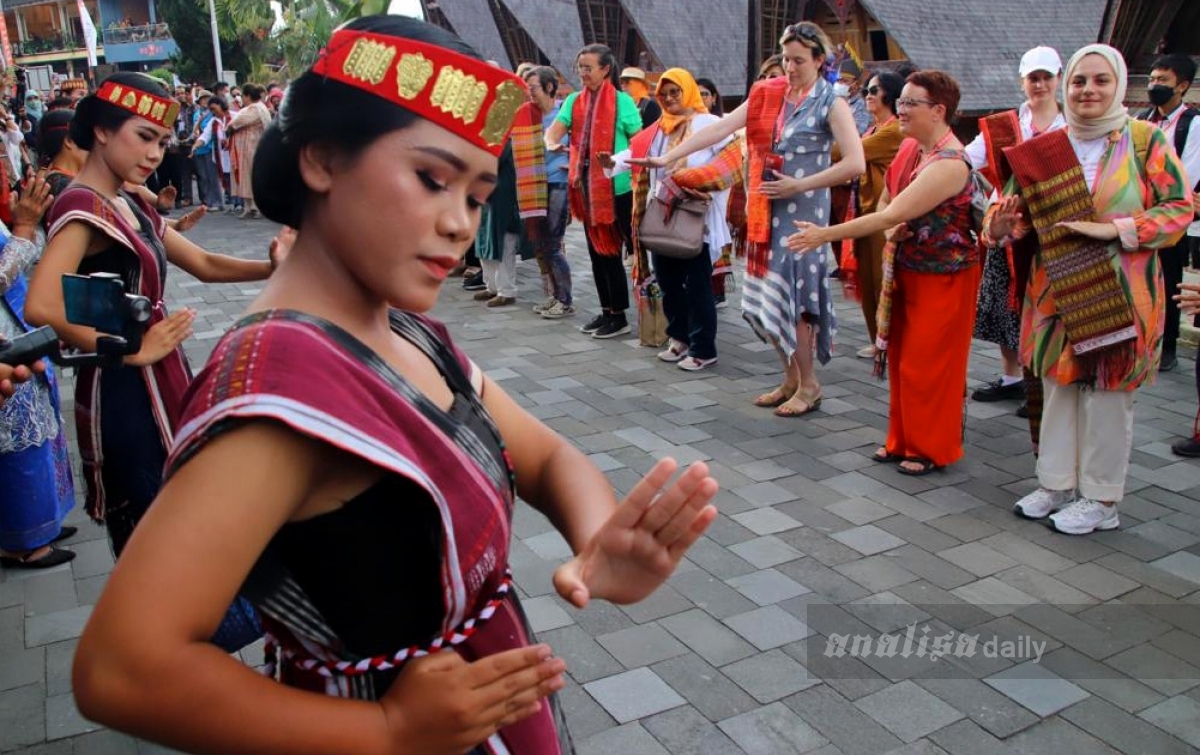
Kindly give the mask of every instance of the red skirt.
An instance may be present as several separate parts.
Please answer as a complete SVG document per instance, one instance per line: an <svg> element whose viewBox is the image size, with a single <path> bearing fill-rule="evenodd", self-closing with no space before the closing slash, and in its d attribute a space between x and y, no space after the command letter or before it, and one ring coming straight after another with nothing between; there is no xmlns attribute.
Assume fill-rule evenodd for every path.
<svg viewBox="0 0 1200 755"><path fill-rule="evenodd" d="M964 412L968 360L974 324L980 267L974 266L955 273L921 273L896 269L888 349L890 392L889 428L886 447L888 453L909 458L920 458L941 466L955 462L963 456Z"/></svg>

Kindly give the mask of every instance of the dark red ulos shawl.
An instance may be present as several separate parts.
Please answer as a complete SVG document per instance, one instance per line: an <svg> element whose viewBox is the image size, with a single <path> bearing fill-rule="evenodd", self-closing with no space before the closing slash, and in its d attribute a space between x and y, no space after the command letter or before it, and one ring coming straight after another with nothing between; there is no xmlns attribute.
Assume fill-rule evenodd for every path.
<svg viewBox="0 0 1200 755"><path fill-rule="evenodd" d="M624 236L616 226L615 197L612 179L606 177L597 160L598 152L614 152L616 128L616 90L611 83L606 82L596 91L584 88L574 100L571 116L569 179L569 199L572 215L583 222L588 238L596 252L603 255L615 255L620 253Z"/></svg>

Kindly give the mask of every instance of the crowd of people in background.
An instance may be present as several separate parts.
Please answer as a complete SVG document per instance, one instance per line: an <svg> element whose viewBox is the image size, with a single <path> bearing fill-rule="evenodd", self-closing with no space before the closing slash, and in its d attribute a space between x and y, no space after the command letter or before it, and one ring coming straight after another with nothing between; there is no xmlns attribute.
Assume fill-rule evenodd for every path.
<svg viewBox="0 0 1200 755"><path fill-rule="evenodd" d="M234 212L243 218L258 218L251 187L254 155L263 131L278 115L283 89L279 84L231 86L220 80L211 85L181 84L174 87L174 99L180 104L170 143L160 166L145 183L156 195L171 186L174 200L160 211L203 206L207 212ZM88 80L70 77L49 93L23 89L24 97L0 106L6 120L0 146L9 161L9 175L27 178L42 162L39 149L40 123L45 114L60 110L73 111L78 102L91 91Z"/></svg>
<svg viewBox="0 0 1200 755"><path fill-rule="evenodd" d="M658 359L694 372L717 364L716 317L735 258L744 259L741 303L744 320L780 355L781 385L753 400L784 418L818 412L823 396L816 366L830 362L837 328L830 280L841 276L860 301L869 340L855 355L875 362L875 373L890 378L889 437L873 458L911 476L934 473L962 458L968 361L973 337L999 346L1001 374L969 395L978 402L1014 401L1017 415L1028 419L1042 487L1016 504L1016 512L1072 534L1115 527L1132 441L1132 403L1135 390L1176 365L1182 272L1200 231L1188 230L1200 166L1200 135L1191 138L1195 112L1182 101L1196 74L1188 56L1166 54L1153 64L1150 110L1131 118L1124 105L1128 75L1119 54L1103 45L1077 52L1075 78L1054 48L1028 49L1013 76L1026 97L1020 108L980 119L978 136L966 144L956 138L960 85L943 72L862 63L811 22L789 25L743 104L725 114L713 81L676 67L654 76L639 68L620 68L608 47L589 44L575 58L582 90L557 98L566 81L542 68L530 90L545 118L543 150L531 138L537 124L514 132L517 195L568 195L572 217L582 223L601 309L579 329L596 339L631 333L630 284L642 345L659 347ZM502 248L495 229L476 238L483 274L478 281L467 268L464 286L492 307L514 304L516 259L536 255L548 300L533 307L543 317L565 285L549 276L547 245L523 246L537 226L519 222L543 212L509 197L504 156L499 186L487 213L505 215L510 242ZM1007 150L1022 146L1039 155L1063 134L1083 167L1093 212L1038 228ZM1110 299L1100 325L1053 297L1073 283L1049 276L1042 243L1048 236L1071 263L1085 266ZM684 257L656 246L650 224L689 200L703 201L703 233ZM1174 446L1179 455L1200 456L1200 432ZM549 245L563 245L557 223Z"/></svg>

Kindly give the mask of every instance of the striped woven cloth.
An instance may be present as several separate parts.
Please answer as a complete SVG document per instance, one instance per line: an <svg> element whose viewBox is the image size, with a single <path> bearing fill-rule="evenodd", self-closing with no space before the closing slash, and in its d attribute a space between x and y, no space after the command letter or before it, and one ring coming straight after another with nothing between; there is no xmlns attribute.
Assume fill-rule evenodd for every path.
<svg viewBox="0 0 1200 755"><path fill-rule="evenodd" d="M1040 241L1042 258L1058 312L1062 319L1073 352L1078 355L1104 350L1137 337L1132 306L1113 266L1107 243L1076 234L1060 226L1064 222L1097 220L1092 195L1065 129L1047 133L1004 151L1028 208L1031 221Z"/></svg>
<svg viewBox="0 0 1200 755"><path fill-rule="evenodd" d="M517 113L510 136L516 168L518 210L521 218L547 217L548 195L542 115L540 108L530 101L521 106Z"/></svg>

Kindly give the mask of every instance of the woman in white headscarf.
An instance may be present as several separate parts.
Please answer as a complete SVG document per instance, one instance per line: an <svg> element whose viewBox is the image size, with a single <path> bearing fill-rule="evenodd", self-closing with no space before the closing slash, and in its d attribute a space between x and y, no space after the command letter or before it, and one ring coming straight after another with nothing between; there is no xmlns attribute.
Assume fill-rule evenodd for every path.
<svg viewBox="0 0 1200 755"><path fill-rule="evenodd" d="M1004 200L996 205L985 224L985 233L997 241L1036 232L1040 242L1024 299L1021 352L1022 363L1041 379L1045 396L1037 468L1040 487L1016 503L1016 514L1033 519L1049 517L1052 528L1073 535L1118 527L1117 504L1122 497L1132 441L1134 391L1154 380L1159 362L1166 296L1155 250L1177 243L1193 216L1185 174L1162 130L1130 118L1123 104L1128 70L1119 52L1107 45L1089 45L1077 51L1068 64L1064 81L1067 129L1047 133L1004 151L1015 173Z"/></svg>

